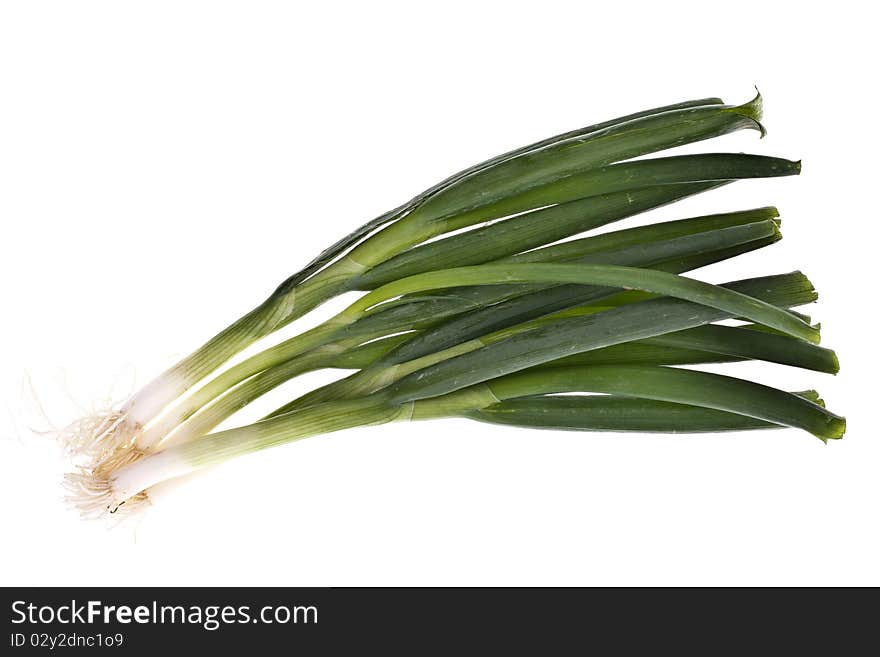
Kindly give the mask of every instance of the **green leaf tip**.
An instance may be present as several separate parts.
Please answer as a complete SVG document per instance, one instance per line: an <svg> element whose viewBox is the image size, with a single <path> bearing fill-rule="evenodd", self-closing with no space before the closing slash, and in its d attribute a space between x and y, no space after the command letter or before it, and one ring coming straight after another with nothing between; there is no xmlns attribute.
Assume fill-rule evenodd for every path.
<svg viewBox="0 0 880 657"><path fill-rule="evenodd" d="M818 292L809 277L800 270L795 270L789 274L797 284L806 288L807 288L807 294L811 300L808 303L813 303L817 301L819 297Z"/></svg>
<svg viewBox="0 0 880 657"><path fill-rule="evenodd" d="M831 373L835 375L839 373L840 367L839 359L836 352L832 351L832 369Z"/></svg>
<svg viewBox="0 0 880 657"><path fill-rule="evenodd" d="M846 430L846 419L843 417L836 417L829 420L828 434L823 439L827 444L827 440L838 440L844 437Z"/></svg>
<svg viewBox="0 0 880 657"><path fill-rule="evenodd" d="M844 437L846 430L846 418L827 411L825 419L825 427L813 434L826 444L830 440L839 440ZM816 405L824 409L826 407L824 399L820 397L816 391L810 391L816 395L815 399L810 401Z"/></svg>
<svg viewBox="0 0 880 657"><path fill-rule="evenodd" d="M756 88L756 95L753 99L746 103L738 106L732 107L727 110L751 120L754 129L757 129L760 133L761 139L768 133L761 121L763 114L763 100L759 90Z"/></svg>
<svg viewBox="0 0 880 657"><path fill-rule="evenodd" d="M760 212L764 214L765 219L773 221L777 226L777 227L781 227L782 221L780 217L780 212L776 206L764 206L755 210L756 212Z"/></svg>

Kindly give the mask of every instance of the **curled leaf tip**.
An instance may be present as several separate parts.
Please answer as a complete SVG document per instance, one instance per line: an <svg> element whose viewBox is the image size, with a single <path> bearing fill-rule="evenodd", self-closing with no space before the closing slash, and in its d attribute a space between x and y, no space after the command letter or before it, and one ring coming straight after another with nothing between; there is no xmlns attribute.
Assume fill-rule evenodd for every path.
<svg viewBox="0 0 880 657"><path fill-rule="evenodd" d="M766 129L761 122L763 114L763 99L756 86L756 96L751 100L741 105L733 107L728 110L751 120L753 128L758 130L762 139L767 133Z"/></svg>
<svg viewBox="0 0 880 657"><path fill-rule="evenodd" d="M766 135L767 131L764 125L759 121L755 121L755 127L759 132L760 133L759 138L763 139Z"/></svg>

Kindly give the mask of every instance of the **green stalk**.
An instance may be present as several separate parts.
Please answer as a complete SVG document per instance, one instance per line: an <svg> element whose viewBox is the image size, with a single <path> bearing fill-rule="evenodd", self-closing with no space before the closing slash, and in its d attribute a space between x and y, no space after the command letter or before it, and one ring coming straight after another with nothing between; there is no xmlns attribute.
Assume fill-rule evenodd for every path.
<svg viewBox="0 0 880 657"><path fill-rule="evenodd" d="M789 313L757 299L741 295L750 302L741 305L732 303L721 309L719 301L722 291L738 299L740 294L728 288L711 286L718 296L708 295L701 300L694 298L685 301L680 289L674 298L651 299L596 314L559 320L550 326L539 327L431 366L409 375L391 386L393 398L398 401L406 401L445 394L454 390L584 351L664 334L709 323L732 316L743 315L738 308L761 303L761 309L770 308L804 327L809 326ZM777 328L788 334L814 342L818 341L817 329L791 331L759 318L756 322ZM644 276L656 274L670 276L664 273L641 270ZM757 306L748 308L751 315Z"/></svg>
<svg viewBox="0 0 880 657"><path fill-rule="evenodd" d="M691 348L741 358L767 361L826 373L835 374L839 371L839 361L834 351L783 335L775 334L749 328L717 325L707 325L675 333L667 334L653 338L649 342L656 345L675 348Z"/></svg>
<svg viewBox="0 0 880 657"><path fill-rule="evenodd" d="M200 440L190 441L159 451L134 465L141 468L148 467L151 460L173 461L188 465L190 470L217 464L237 456L308 437L355 427L388 422L397 419L408 419L411 405L392 406L377 398L368 398L323 405L307 409L299 413L209 435ZM159 482L155 481L148 484L145 488Z"/></svg>
<svg viewBox="0 0 880 657"><path fill-rule="evenodd" d="M249 378L201 408L189 407L186 417L175 415L172 423L156 427L156 438L150 439L164 448L206 435L233 414L287 381L306 373L325 368L349 368L365 366L391 349L403 339L406 335L396 335L349 348L345 342L331 343L269 368Z"/></svg>
<svg viewBox="0 0 880 657"><path fill-rule="evenodd" d="M415 210L410 216L421 222L445 222L451 231L499 216L528 209L529 204L516 202L543 186L579 172L717 136L745 128L763 130L759 123L761 99L757 96L752 102L736 107L713 105L665 112L610 126L587 135L565 140L506 161L483 172L478 176L470 176L442 193L433 196ZM498 215L499 204L504 204Z"/></svg>
<svg viewBox="0 0 880 657"><path fill-rule="evenodd" d="M580 353L552 361L540 367L591 365L689 365L738 362L748 359L716 352L684 347L672 347L652 344L652 339L634 341Z"/></svg>
<svg viewBox="0 0 880 657"><path fill-rule="evenodd" d="M587 367L565 367L526 371L498 378L481 384L499 401L532 395L577 392L603 393L685 404L735 413L780 425L802 429L825 441L841 438L845 430L845 420L815 403L793 394L752 382L712 373L675 368L640 366L591 366ZM449 399L431 399L414 406L413 419L429 418L437 414L448 414ZM469 398L470 388L461 392Z"/></svg>
<svg viewBox="0 0 880 657"><path fill-rule="evenodd" d="M434 269L483 263L557 241L566 237L636 214L713 186L704 183L722 183L740 179L796 175L800 170L800 163L771 157L741 154L699 154L641 160L602 167L561 179L553 185L540 188L542 196L534 200L533 207L555 205L416 247L389 259L353 280L351 288L369 289L396 279ZM684 182L691 186L678 192Z"/></svg>
<svg viewBox="0 0 880 657"><path fill-rule="evenodd" d="M299 336L245 364L232 369L197 391L172 413L167 413L147 430L142 440L143 445L156 444L183 423L175 434L186 440L206 433L236 410L292 377L323 365L295 354L285 361L294 345L301 350L303 337ZM634 243L622 250L605 254L605 260L634 264L646 264L672 256L721 248L742 243L757 242L777 233L777 224L771 220L727 227L694 234L680 234L683 226L675 226L677 236L669 240L643 244ZM361 341L412 329L418 324L410 311L425 312L416 302L408 305L394 305L386 311L363 317L334 334L320 333L324 338L333 340L339 351ZM325 387L291 405L287 409L312 402L312 396L319 399L346 398L368 392L425 365L436 362L426 355L387 372L379 368L372 368L336 386ZM443 349L435 358L442 359L482 346L483 342L474 342L462 348ZM218 397L222 400L210 406L191 422L187 420ZM653 237L662 236L659 231L644 231ZM423 302L434 307L437 300L428 298ZM694 228L703 228L703 222L691 222ZM734 222L733 216L727 215L725 221ZM389 353L390 349L383 349L383 356ZM742 213L753 219L753 213ZM264 367L260 374L256 368Z"/></svg>
<svg viewBox="0 0 880 657"><path fill-rule="evenodd" d="M174 414L184 419L242 381L268 368L332 341L340 327L354 323L369 309L388 299L425 290L468 285L512 282L567 283L637 289L687 300L706 307L743 317L804 339L816 341L819 335L815 329L787 311L757 299L729 289L668 273L620 266L579 264L503 264L459 268L421 274L393 282L365 295L325 323L301 335L266 350L227 370L191 395ZM138 438L140 448L149 449L165 436L150 429ZM642 334L628 339L658 335L641 326ZM529 335L543 329L538 328L522 335ZM507 340L516 340L520 335Z"/></svg>
<svg viewBox="0 0 880 657"><path fill-rule="evenodd" d="M575 131L517 151L511 156L496 157L486 166L479 166L426 194L397 220L357 245L344 257L317 274L333 277L332 269L339 267L346 276L353 265L368 270L410 247L447 232L558 202L547 186L557 184L559 180L592 168L606 166L620 161L749 128L763 131L760 121L762 98L758 97L741 106L726 106L713 103L702 105L685 104L665 111L641 113L637 116L597 125L591 130ZM546 195L532 201L510 202L515 195L533 193L538 189L545 189ZM293 287L286 281L274 294L284 296ZM600 185L594 185L593 194L602 193Z"/></svg>
<svg viewBox="0 0 880 657"><path fill-rule="evenodd" d="M773 243L782 237L775 231L767 238L740 244L724 244L723 240L731 237L733 233L718 233L715 237L719 242L711 246L708 241L701 243L705 253L667 254L665 259L654 251L657 243L716 230L772 220L778 224L778 211L773 207L664 222L584 238L514 256L502 261L516 263L543 262L589 262L657 268L673 273L681 273ZM430 328L466 311L475 311L483 307L493 306L493 312L505 312L504 307L496 304L537 292L531 299L539 299L544 303L562 293L561 307L567 307L596 297L595 291L585 290L583 286L568 287L570 294L556 288L547 295L548 286L536 284L477 286L446 290L439 297L437 292L404 296L400 300L385 305L380 313L370 313L358 322L357 330L374 322L384 322L383 315L394 311L402 323L421 329ZM466 330L461 324L448 334L462 336ZM413 321L403 322L404 315ZM438 349L452 345L439 344Z"/></svg>
<svg viewBox="0 0 880 657"><path fill-rule="evenodd" d="M397 376L402 376L427 364L424 359L398 366L391 372L370 370L369 365L408 336L402 335L380 340L337 354L324 354L317 350L268 369L250 378L223 395L180 426L161 443L163 448L207 435L218 425L243 407L296 376L323 367L357 369L367 368L365 372L357 374L319 389L286 406L284 413L328 401L353 398L374 392ZM630 364L675 365L727 362L746 360L745 356L738 357L715 352L650 344L652 339L627 343L580 354L549 363L545 367L568 365L601 364ZM698 418L708 413L702 429L690 428L694 431L735 430L744 428L774 426L764 422L738 416L726 417L726 424L720 422L711 414L728 416L729 414L699 409ZM629 429L594 424L583 429L601 430L605 426L607 430L660 431L667 429L652 428L650 419L640 424L635 422ZM462 352L454 348L436 356L439 361ZM799 345L808 344L788 338Z"/></svg>
<svg viewBox="0 0 880 657"><path fill-rule="evenodd" d="M455 298L471 301L483 300L483 304L421 334L402 345L383 359L385 366L411 360L445 349L487 333L589 302L593 302L617 294L617 290L579 285L502 286L495 299L487 299L488 294L466 289L453 290ZM733 257L776 242L782 237L775 228L766 238L735 244L723 244L724 238L737 234L733 224L727 232L707 232L701 239L719 240L713 247L708 242L700 249L690 253L673 251L677 243L673 235L663 242L671 248L667 254L656 253L649 244L627 243L634 235L620 235L621 247L617 250L598 253L591 251L589 245L579 245L588 251L583 257L566 261L596 264L617 264L646 267L674 274L682 273ZM547 254L570 255L551 248Z"/></svg>
<svg viewBox="0 0 880 657"><path fill-rule="evenodd" d="M644 265L671 257L752 242L757 243L762 240L777 237L777 226L772 220L683 236L645 245L636 245L620 251L603 254L593 254L590 258L600 261ZM309 334L291 339L229 370L197 392L186 403L189 409L199 408L237 383L258 372L302 353L305 344L308 348L314 348L318 343L314 341L308 342ZM347 325L342 331L327 332L319 327L311 335L319 334L323 340L364 334L357 331L357 327L368 318L365 311L357 322L334 321L335 325ZM394 297L402 288L393 283L385 286L373 294L386 298ZM594 285L592 297L606 295L615 291L610 289L597 289ZM368 295L355 304L362 304L361 309L368 309L372 298ZM386 331L414 328L412 324L400 324L391 329L385 324ZM405 315L405 308L393 304L389 311ZM441 273L432 277L428 274L422 275L432 280L442 280L447 276ZM471 268L471 273L476 272L481 279L488 269ZM400 284L409 285L419 277L410 277ZM511 265L515 267L539 267L548 265ZM580 298L584 297L583 286L578 286ZM428 283L433 290L434 284ZM498 310L497 304L493 309Z"/></svg>
<svg viewBox="0 0 880 657"><path fill-rule="evenodd" d="M267 417L274 417L312 405L334 400L352 398L371 393L411 375L421 377L421 371L434 365L443 368L441 364L464 354L468 354L513 337L525 335L535 327L547 326L552 333L556 320L583 318L595 310L589 304L580 308L580 312L507 328L410 361L388 365L383 357L368 367L348 377L317 389L279 408ZM637 347L627 352L631 346L643 344L648 340L638 342L628 341L626 333L617 334L611 345L602 347L615 333L617 325L627 326L628 322L620 320L620 312L634 314L639 317L649 317L655 309L660 317L679 311L681 321L689 322L716 321L730 317L707 308L676 307L670 298L640 301L610 309L619 311L617 316L611 316L600 310L600 322L594 336L589 330L583 332L577 331L569 344L564 344L564 350L584 350L579 353L550 358L545 363L539 359L528 363L526 367L571 361L573 365L589 359L591 354L600 354L616 348L623 352L618 356L626 363L627 353L639 353ZM815 301L816 295L811 283L801 273L764 277L729 283L724 286L782 307L794 306ZM706 356L705 352L699 352L700 356L695 362L716 362L726 360L721 355ZM669 348L654 347L653 357L664 364L655 351ZM535 347L527 343L523 352L527 354ZM461 372L453 369L452 380ZM681 364L689 362L685 357ZM658 325L655 330L664 330Z"/></svg>
<svg viewBox="0 0 880 657"><path fill-rule="evenodd" d="M138 493L167 479L220 463L238 456L308 437L354 427L393 421L474 415L478 411L512 399L570 392L595 392L692 406L745 416L776 425L803 429L825 441L842 437L846 427L845 419L828 411L822 406L801 396L747 381L710 373L663 367L627 366L597 367L593 366L532 370L502 377L438 397L402 402L386 392L378 393L360 399L329 402L239 428L221 432L160 451L119 469L110 480L106 495L110 508L114 509Z"/></svg>
<svg viewBox="0 0 880 657"><path fill-rule="evenodd" d="M430 197L473 175L518 156L611 127L649 116L704 106L723 105L723 100L716 98L706 98L664 106L628 115L561 134L505 153L458 172L421 193L406 203L368 222L323 251L305 267L285 281L285 287L292 289L376 230L404 216Z"/></svg>
<svg viewBox="0 0 880 657"><path fill-rule="evenodd" d="M578 261L596 253L619 250L657 241L664 241L701 233L766 221L774 221L777 225L781 224L777 208L770 206L746 210L708 215L661 222L589 236L552 245L511 256L502 261L514 263Z"/></svg>
<svg viewBox="0 0 880 657"><path fill-rule="evenodd" d="M461 413L462 417L489 423L524 428L605 432L674 433L709 433L778 428L783 426L752 417L708 408L646 399L622 397L611 395L576 395L572 396L537 396L511 399L479 409L466 410ZM818 395L813 391L793 393L814 403L819 403Z"/></svg>
<svg viewBox="0 0 880 657"><path fill-rule="evenodd" d="M404 333L390 336L367 342L347 350L329 359L326 367L338 369L361 369L368 366L397 346L411 337L412 333Z"/></svg>
<svg viewBox="0 0 880 657"><path fill-rule="evenodd" d="M415 359L476 338L483 334L544 316L585 303L592 302L613 296L618 291L608 288L588 287L580 285L560 285L533 290L493 305L466 312L430 330L426 330L388 354L383 360L383 365L390 365ZM639 259L638 249L627 253L632 259L624 261L627 265L636 263L664 272L675 273L691 270L716 262L771 244L780 238L777 234L765 239L701 253L652 262ZM596 255L588 259L599 265L610 257Z"/></svg>
<svg viewBox="0 0 880 657"><path fill-rule="evenodd" d="M352 279L350 289L369 290L397 279L437 269L480 264L493 261L648 211L721 186L731 181L686 181L676 184L637 188L586 197L522 214L409 249Z"/></svg>
<svg viewBox="0 0 880 657"><path fill-rule="evenodd" d="M375 362L369 370L327 385L277 409L267 417L273 417L314 403L350 397L375 387L376 382L386 384L396 377L403 376L407 368L397 368L403 363L415 363L432 354L444 353L457 353L451 349L462 342L477 345L475 340L488 333L517 324L523 317L527 319L558 307L565 307L591 299L586 305L598 312L649 299L654 296L636 292L618 293L606 298L605 291L584 290L584 286L562 286L519 298L514 294L513 302L523 304L509 313L509 322L501 319L507 309L505 304L494 305L491 312L470 312L462 318L454 318L434 331L424 331L405 341ZM775 305L788 308L816 301L816 293L809 280L800 273L735 281L727 285L749 296L755 296ZM684 271L720 261L773 242L777 237L768 242L758 241L748 244L681 258L655 265L667 271ZM463 297L469 301L478 302L477 291L494 289L488 286L467 288ZM694 221L693 227L702 228L701 221L710 217L680 221L682 223ZM557 304L552 301L558 296L562 299ZM527 312L518 312L524 305ZM596 306L597 299L604 307ZM536 305L541 312L533 312ZM800 317L808 323L810 318ZM731 221L735 215L727 215ZM632 229L632 234L641 229ZM455 292L462 295L462 289Z"/></svg>

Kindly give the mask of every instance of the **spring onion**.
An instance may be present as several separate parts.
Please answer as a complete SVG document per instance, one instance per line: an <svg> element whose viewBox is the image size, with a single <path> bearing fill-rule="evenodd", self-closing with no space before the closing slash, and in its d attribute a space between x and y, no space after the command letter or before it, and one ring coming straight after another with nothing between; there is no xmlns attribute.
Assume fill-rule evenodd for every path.
<svg viewBox="0 0 880 657"><path fill-rule="evenodd" d="M761 155L721 153L642 157L743 129L762 129L760 96L741 106L729 106L714 97L657 108L568 132L492 158L452 176L339 240L283 283L265 301L145 387L122 406L79 421L62 437L81 460L66 482L78 506L88 515L139 507L155 484L255 451L308 437L360 426L396 421L460 418L508 426L589 431L713 432L794 427L826 441L843 437L846 420L828 410L815 391L790 393L732 376L686 368L691 365L760 361L835 375L840 367L835 352L819 345L820 327L793 309L817 299L811 282L800 272L748 278L719 285L693 278L688 272L770 246L781 239L779 213L771 207L675 220L589 235L583 233L740 180L798 175L801 162ZM266 393L302 374L323 368L355 371L286 403L256 423L215 432L220 424ZM333 297L349 291L361 295L329 319L216 373L231 357Z"/></svg>

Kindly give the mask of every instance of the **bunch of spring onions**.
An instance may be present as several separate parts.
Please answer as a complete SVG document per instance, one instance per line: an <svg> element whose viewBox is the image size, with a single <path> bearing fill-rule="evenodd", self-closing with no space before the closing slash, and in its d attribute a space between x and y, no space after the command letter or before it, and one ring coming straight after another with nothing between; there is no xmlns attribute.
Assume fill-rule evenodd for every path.
<svg viewBox="0 0 880 657"><path fill-rule="evenodd" d="M696 364L759 360L835 374L839 366L834 352L819 346L819 328L793 309L817 299L809 279L797 272L709 284L682 274L774 243L782 237L776 208L762 208L683 219L568 239L617 221L741 179L797 175L801 164L780 158L734 153L641 157L742 129L762 129L760 97L736 107L711 98L661 107L579 129L500 155L452 176L338 241L281 284L266 300L146 386L121 407L80 420L61 434L79 465L66 479L73 499L86 515L139 507L155 484L247 453L310 436L381 422L456 417L512 426L600 431L704 432L797 427L825 440L842 437L846 421L827 410L815 391L787 392L738 378L681 367ZM215 433L215 428L244 406L298 375L326 367L354 372L289 402L257 423ZM365 293L331 319L223 370L223 365L241 351L337 295L354 290Z"/></svg>

